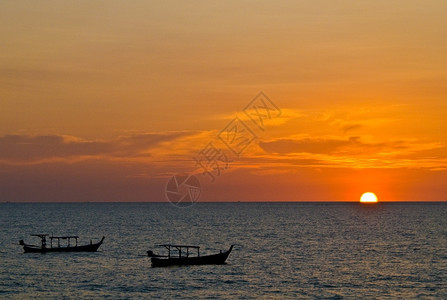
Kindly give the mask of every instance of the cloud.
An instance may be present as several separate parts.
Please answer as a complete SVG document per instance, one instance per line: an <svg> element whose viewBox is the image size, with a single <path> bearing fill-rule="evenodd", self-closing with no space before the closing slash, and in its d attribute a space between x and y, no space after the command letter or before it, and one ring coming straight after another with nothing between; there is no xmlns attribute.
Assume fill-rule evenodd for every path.
<svg viewBox="0 0 447 300"><path fill-rule="evenodd" d="M216 120L220 120L224 121L229 122L235 118L236 116L240 119L245 122L250 126L252 121L259 122L262 118L262 124L266 127L271 127L280 126L292 120L296 120L302 118L306 116L302 111L294 109L288 108L280 108L279 112L271 113L271 115L267 112L259 111L261 112L256 112L252 110L247 110L248 115L241 111L237 113L221 114L213 115L210 119ZM253 119L253 120L249 118L250 113Z"/></svg>
<svg viewBox="0 0 447 300"><path fill-rule="evenodd" d="M300 139L288 138L277 139L272 141L260 142L259 146L267 152L274 153L284 154L297 153L309 153L330 154L341 151L343 148L357 146L361 144L359 137L350 137L349 139L313 138L304 138Z"/></svg>
<svg viewBox="0 0 447 300"><path fill-rule="evenodd" d="M72 160L80 159L84 157L136 157L140 155L150 156L150 150L164 143L192 135L197 134L194 132L183 132L144 133L126 136L121 136L112 140L87 140L71 136L57 135L42 135L38 136L20 135L7 135L0 137L0 161L5 162L16 163L21 162L32 163L67 159Z"/></svg>
<svg viewBox="0 0 447 300"><path fill-rule="evenodd" d="M346 133L353 130L362 128L364 126L360 124L347 124L343 126L342 125L342 129L344 133Z"/></svg>
<svg viewBox="0 0 447 300"><path fill-rule="evenodd" d="M402 153L415 151L419 151L425 149L432 149L441 147L441 145L436 143L424 144L403 140L375 142L369 142L357 136L352 136L348 138L327 137L319 138L311 138L307 137L301 138L285 138L268 141L260 142L259 145L264 151L271 153L287 154L296 153L311 153L335 155L368 155L376 153L392 153L397 152Z"/></svg>
<svg viewBox="0 0 447 300"><path fill-rule="evenodd" d="M259 147L265 151L269 156L275 155L284 159L283 162L297 160L302 163L306 164L306 159L311 162L308 166L312 167L319 166L341 166L355 168L424 168L444 168L447 163L447 155L442 153L447 149L445 145L438 143L424 143L417 140L411 140L371 141L364 137L353 136L348 138L332 137L310 138L312 137L292 137L260 142Z"/></svg>
<svg viewBox="0 0 447 300"><path fill-rule="evenodd" d="M71 68L69 69L65 66L56 66L54 67L50 66L42 67L20 66L12 65L14 66L7 66L0 69L0 81L2 85L13 88L22 87L37 87L41 88L47 85L41 83L50 82L65 82L82 79L96 78L100 78L102 72L95 69L75 69Z"/></svg>

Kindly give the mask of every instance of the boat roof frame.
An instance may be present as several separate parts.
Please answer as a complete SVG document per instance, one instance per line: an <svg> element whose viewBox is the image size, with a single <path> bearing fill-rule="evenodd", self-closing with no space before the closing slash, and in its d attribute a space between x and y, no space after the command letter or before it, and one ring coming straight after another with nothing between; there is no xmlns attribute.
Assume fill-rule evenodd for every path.
<svg viewBox="0 0 447 300"><path fill-rule="evenodd" d="M200 247L200 246L184 245L167 244L161 244L158 246L163 247L173 247L178 248L176 247L181 248L192 248L199 249Z"/></svg>
<svg viewBox="0 0 447 300"><path fill-rule="evenodd" d="M80 237L78 236L55 236L51 235L51 236L48 234L31 234L31 236L34 236L42 238L49 237L51 239L77 239Z"/></svg>
<svg viewBox="0 0 447 300"><path fill-rule="evenodd" d="M80 237L78 236L50 236L50 239L69 239L74 238L72 239L77 239Z"/></svg>

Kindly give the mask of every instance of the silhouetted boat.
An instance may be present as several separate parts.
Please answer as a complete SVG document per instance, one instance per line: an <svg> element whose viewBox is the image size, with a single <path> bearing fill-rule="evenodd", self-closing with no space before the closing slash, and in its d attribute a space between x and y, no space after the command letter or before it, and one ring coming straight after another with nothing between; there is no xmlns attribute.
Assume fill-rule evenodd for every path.
<svg viewBox="0 0 447 300"><path fill-rule="evenodd" d="M35 236L41 238L41 245L39 246L26 244L22 239L18 244L22 245L25 253L35 253L58 252L96 252L103 242L104 238L104 235L98 243L94 243L91 239L90 244L82 245L78 245L78 236L50 236L47 234L33 234L30 236ZM50 240L50 244L48 248L47 241L47 236ZM61 246L61 240L68 242ZM71 245L71 240L74 240L75 244Z"/></svg>
<svg viewBox="0 0 447 300"><path fill-rule="evenodd" d="M229 255L233 248L232 244L228 251L217 253L219 254L200 256L200 247L198 246L176 245L167 244L159 246L164 247L168 250L168 255L156 255L151 251L147 251L148 255L151 259L152 267L164 267L176 265L214 265L224 264ZM190 249L197 249L197 256L190 256ZM173 256L171 251L177 251L178 255Z"/></svg>

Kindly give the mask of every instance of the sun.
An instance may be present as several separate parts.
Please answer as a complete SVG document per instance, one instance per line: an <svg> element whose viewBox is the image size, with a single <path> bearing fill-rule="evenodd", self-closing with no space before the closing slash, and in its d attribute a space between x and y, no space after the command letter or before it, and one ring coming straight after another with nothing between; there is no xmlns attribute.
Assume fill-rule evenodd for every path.
<svg viewBox="0 0 447 300"><path fill-rule="evenodd" d="M360 201L362 203L377 203L378 201L377 197L374 193L368 192L366 193L365 193L361 196Z"/></svg>

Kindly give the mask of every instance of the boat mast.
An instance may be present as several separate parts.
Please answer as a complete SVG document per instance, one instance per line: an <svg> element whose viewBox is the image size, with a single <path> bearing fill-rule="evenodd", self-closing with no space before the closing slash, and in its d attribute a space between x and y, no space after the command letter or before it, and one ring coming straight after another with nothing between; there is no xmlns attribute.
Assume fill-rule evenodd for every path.
<svg viewBox="0 0 447 300"><path fill-rule="evenodd" d="M46 249L46 236L48 236L48 234L31 234L31 236L35 236L41 238L41 247L42 249Z"/></svg>
<svg viewBox="0 0 447 300"><path fill-rule="evenodd" d="M45 249L46 247L46 239L45 235L42 235L41 238L41 245L42 249Z"/></svg>

